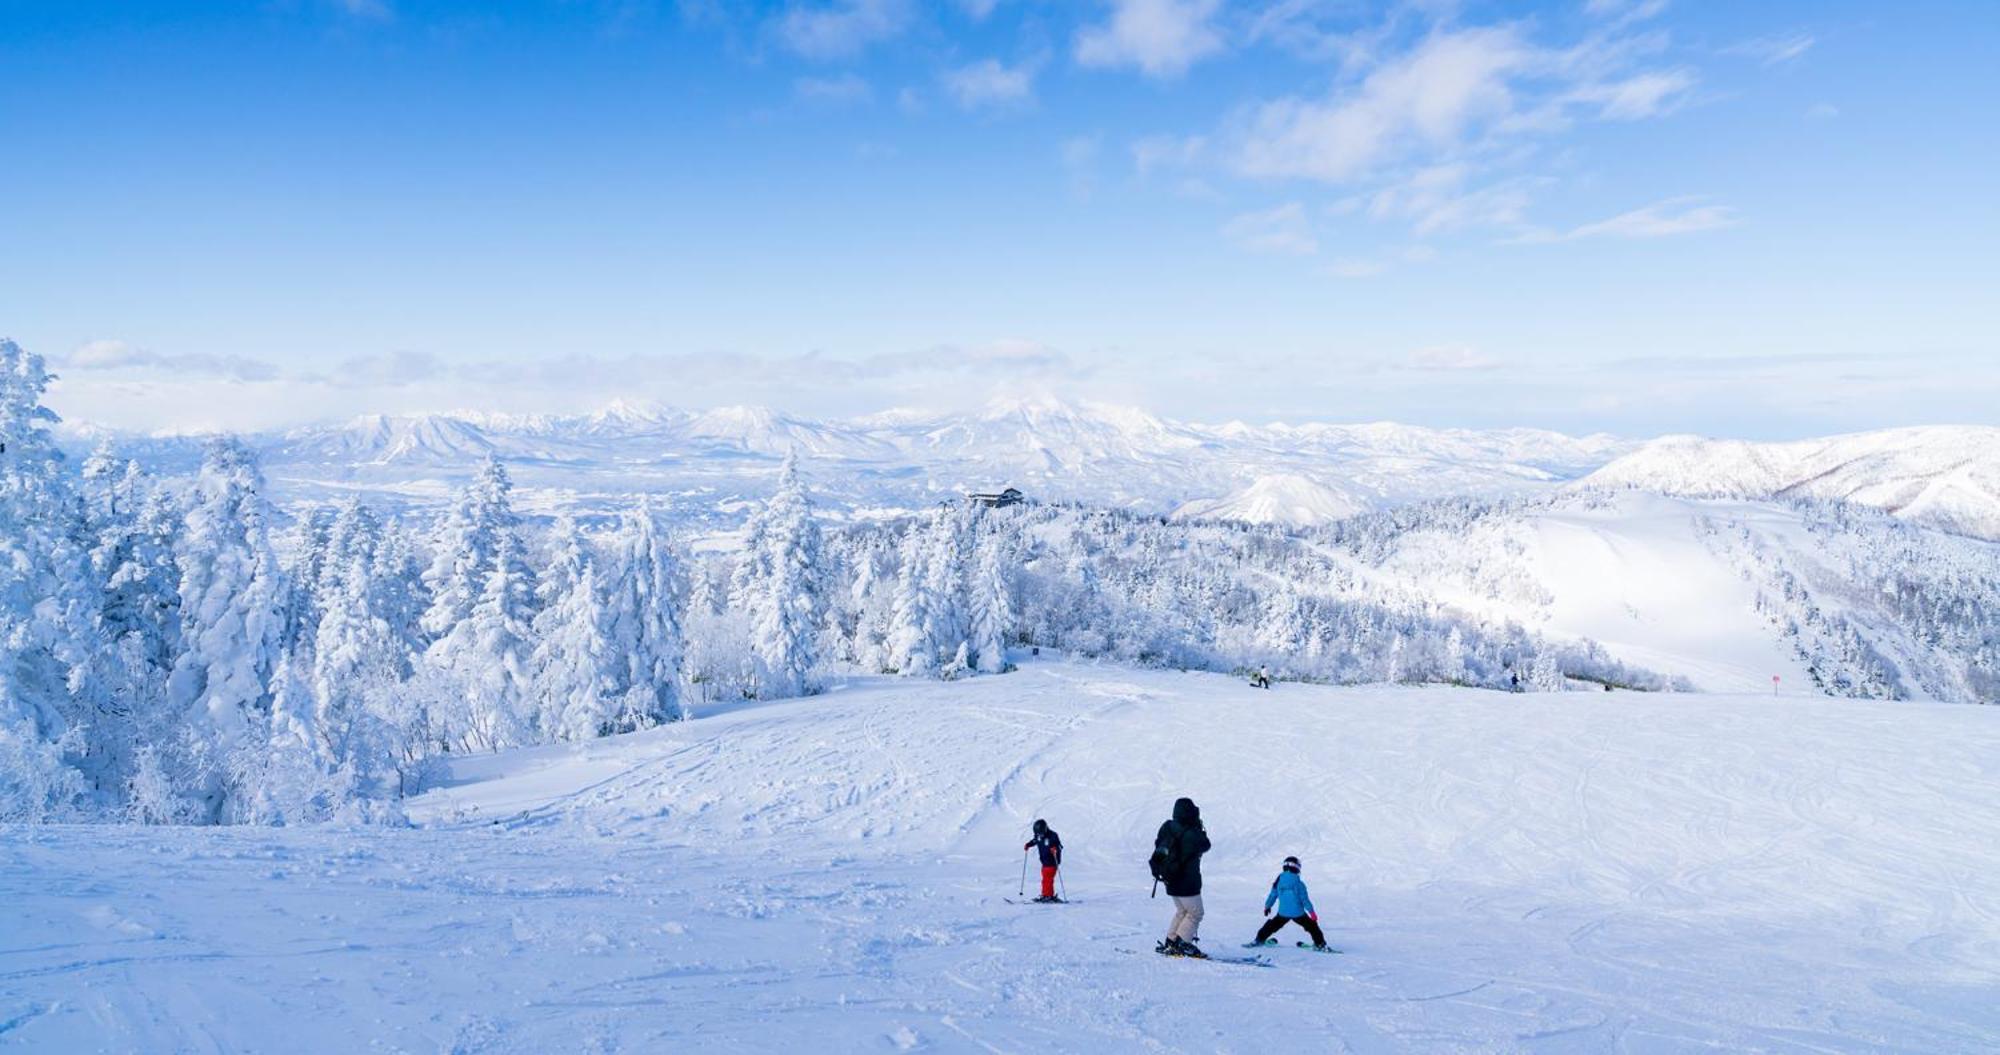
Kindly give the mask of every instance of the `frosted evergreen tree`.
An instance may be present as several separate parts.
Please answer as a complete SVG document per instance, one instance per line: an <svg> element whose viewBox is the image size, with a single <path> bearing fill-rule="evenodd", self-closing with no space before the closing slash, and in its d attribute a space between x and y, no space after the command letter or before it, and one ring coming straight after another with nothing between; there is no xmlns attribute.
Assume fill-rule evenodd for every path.
<svg viewBox="0 0 2000 1055"><path fill-rule="evenodd" d="M104 636L114 643L133 638L145 662L163 672L170 668L178 647L178 571L172 543L180 521L171 497L146 476L134 461L114 459L102 449L86 462L84 477L91 568L102 595L98 617Z"/></svg>
<svg viewBox="0 0 2000 1055"><path fill-rule="evenodd" d="M982 673L1001 673L1005 668L1005 643L1013 618L1011 597L998 542L989 541L980 548L979 562L972 585L973 614L970 641L975 669Z"/></svg>
<svg viewBox="0 0 2000 1055"><path fill-rule="evenodd" d="M239 440L223 437L210 443L195 484L179 542L182 650L168 682L169 706L217 757L199 793L207 820L224 820L231 792L223 769L232 755L255 751L266 733L272 673L279 656L283 626L283 586L269 538L270 511L254 454Z"/></svg>
<svg viewBox="0 0 2000 1055"><path fill-rule="evenodd" d="M825 619L822 596L823 554L821 532L799 474L796 453L787 455L781 469L777 489L759 516L758 552L746 553L745 564L750 570L742 591L750 620L751 640L758 667L758 695L763 698L782 698L819 692L818 635Z"/></svg>
<svg viewBox="0 0 2000 1055"><path fill-rule="evenodd" d="M520 533L520 519L511 506L511 479L497 458L489 457L464 491L443 526L436 547L435 558L424 579L433 596L420 624L431 641L440 638L468 618L486 587L503 545L511 547L517 559L523 548ZM526 583L532 594L532 573Z"/></svg>
<svg viewBox="0 0 2000 1055"><path fill-rule="evenodd" d="M924 526L913 525L905 535L901 566L888 643L889 660L901 673L919 676L937 674L964 638L959 605L958 534L949 512L941 509Z"/></svg>
<svg viewBox="0 0 2000 1055"><path fill-rule="evenodd" d="M285 569L285 625L283 641L287 648L303 646L309 650L317 629L322 582L331 556L332 536L338 512L330 506L317 506L297 521L291 547L291 563Z"/></svg>
<svg viewBox="0 0 2000 1055"><path fill-rule="evenodd" d="M1565 690L1564 677L1553 649L1544 647L1534 658L1530 667L1528 682L1530 690L1540 692L1560 692Z"/></svg>
<svg viewBox="0 0 2000 1055"><path fill-rule="evenodd" d="M678 610L677 560L649 505L643 502L627 518L614 578L606 592L606 631L614 660L612 690L619 702L618 712L609 723L609 731L626 731L686 717L681 681L684 644Z"/></svg>
<svg viewBox="0 0 2000 1055"><path fill-rule="evenodd" d="M322 569L317 630L311 654L312 754L321 772L337 775L349 794L379 794L380 774L393 764L387 744L390 739L371 703L380 695L398 685L408 673L408 644L391 623L388 610L394 590L384 588L378 577L384 528L373 512L359 503L350 503L340 512L329 533L328 560Z"/></svg>
<svg viewBox="0 0 2000 1055"><path fill-rule="evenodd" d="M529 706L531 637L534 580L522 557L517 536L510 531L497 534L497 549L479 595L467 617L432 644L426 655L427 661L453 676L461 694L462 708L452 724L463 747L480 750L496 750L532 742L532 714Z"/></svg>
<svg viewBox="0 0 2000 1055"><path fill-rule="evenodd" d="M429 596L423 582L423 566L417 555L409 533L396 523L383 524L375 553L371 575L378 613L388 625L401 657L398 669L399 676L408 676L416 660L422 653L425 640L420 621L428 606Z"/></svg>
<svg viewBox="0 0 2000 1055"><path fill-rule="evenodd" d="M101 641L95 631L97 598L79 539L84 535L74 486L48 428L59 419L39 402L51 378L39 356L27 354L11 341L0 340L0 774L0 819L33 820L65 816L80 808L89 778L109 776L79 769L90 764L82 733L104 700L92 674Z"/></svg>
<svg viewBox="0 0 2000 1055"><path fill-rule="evenodd" d="M538 638L531 662L537 725L545 739L583 740L612 732L615 716L613 671L618 659L613 656L605 626L606 612L600 600L594 566L585 561L569 579L568 589L538 615Z"/></svg>

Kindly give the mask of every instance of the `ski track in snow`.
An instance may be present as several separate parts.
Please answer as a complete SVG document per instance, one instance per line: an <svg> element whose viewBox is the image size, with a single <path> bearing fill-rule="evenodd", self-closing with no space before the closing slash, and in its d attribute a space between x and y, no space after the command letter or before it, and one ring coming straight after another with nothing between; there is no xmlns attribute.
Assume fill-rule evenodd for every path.
<svg viewBox="0 0 2000 1055"><path fill-rule="evenodd" d="M1215 676L1036 661L1015 674L945 684L868 680L816 699L725 707L693 723L607 740L460 760L447 784L412 804L416 829L161 829L71 825L6 829L0 856L0 1051L967 1051L1963 1052L2000 1049L2000 718L1992 708L1740 696L1516 695L1436 688L1249 688ZM1216 846L1207 859L1205 943L1222 950L1248 939L1279 858L1297 853L1339 958L1279 947L1265 971L1120 954L1150 948L1169 916L1142 864L1154 830L1180 793L1201 803ZM1043 815L1064 835L1071 906L1015 905L1028 823Z"/></svg>

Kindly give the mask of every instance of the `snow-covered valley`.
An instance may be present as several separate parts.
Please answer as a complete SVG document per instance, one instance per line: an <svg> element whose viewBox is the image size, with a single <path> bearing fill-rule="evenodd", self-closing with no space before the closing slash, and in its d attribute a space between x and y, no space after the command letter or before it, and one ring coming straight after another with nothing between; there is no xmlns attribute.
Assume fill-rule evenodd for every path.
<svg viewBox="0 0 2000 1055"><path fill-rule="evenodd" d="M1011 675L948 683L861 679L820 698L728 707L694 721L621 737L460 760L444 785L411 802L411 829L14 826L0 849L0 1047L40 1051L647 1051L696 1046L706 1050L1968 1052L2000 1046L2000 713L1990 708L1845 702L1796 695L1510 694L1447 688L1249 688L1223 677L1038 660ZM1147 952L1166 924L1166 899L1149 900L1146 850L1175 795L1200 802L1211 834L1203 944L1219 953L1247 940L1280 857L1296 853L1339 958L1275 948L1271 970L1167 960ZM1068 845L1067 906L1012 905L1032 818L1048 817Z"/></svg>

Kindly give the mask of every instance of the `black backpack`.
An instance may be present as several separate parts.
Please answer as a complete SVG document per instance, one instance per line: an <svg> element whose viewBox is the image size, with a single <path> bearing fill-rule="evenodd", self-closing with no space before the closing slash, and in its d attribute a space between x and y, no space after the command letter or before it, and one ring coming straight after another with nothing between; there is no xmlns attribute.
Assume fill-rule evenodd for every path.
<svg viewBox="0 0 2000 1055"><path fill-rule="evenodd" d="M1157 881L1168 881L1178 874L1180 867L1178 851L1179 840L1173 833L1163 832L1156 844L1152 854L1149 859L1149 867L1153 878Z"/></svg>

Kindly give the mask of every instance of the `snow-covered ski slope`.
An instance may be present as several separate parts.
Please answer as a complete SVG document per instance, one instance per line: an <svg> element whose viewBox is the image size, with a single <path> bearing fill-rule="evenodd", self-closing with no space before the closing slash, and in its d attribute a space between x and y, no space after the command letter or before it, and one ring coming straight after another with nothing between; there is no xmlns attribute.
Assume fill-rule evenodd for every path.
<svg viewBox="0 0 2000 1055"><path fill-rule="evenodd" d="M1747 524L1797 550L1811 545L1791 511L1761 503L1674 499L1634 492L1548 505L1513 516L1487 518L1467 530L1410 531L1378 571L1450 606L1490 619L1513 621L1556 636L1595 640L1621 661L1686 678L1708 691L1768 691L1774 674L1782 685L1806 687L1812 682L1795 650L1755 608L1758 587L1701 538L1700 527L1709 518Z"/></svg>
<svg viewBox="0 0 2000 1055"><path fill-rule="evenodd" d="M417 829L9 828L0 844L0 1051L1077 1051L1974 1052L2000 1045L2000 709L1782 696L1514 695L1441 688L1248 688L1220 676L1033 661L1016 673L955 683L866 681L816 699L750 705L648 733L461 761L446 784L412 804ZM1208 858L1206 943L1226 949L1249 938L1280 858L1297 853L1338 957L1274 949L1275 970L1250 971L1151 956L1169 903L1150 899L1143 861L1154 829L1180 793L1201 803L1217 849ZM1029 821L1047 816L1068 844L1067 906L1013 905Z"/></svg>

